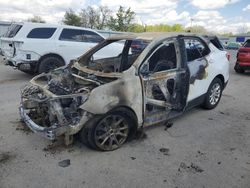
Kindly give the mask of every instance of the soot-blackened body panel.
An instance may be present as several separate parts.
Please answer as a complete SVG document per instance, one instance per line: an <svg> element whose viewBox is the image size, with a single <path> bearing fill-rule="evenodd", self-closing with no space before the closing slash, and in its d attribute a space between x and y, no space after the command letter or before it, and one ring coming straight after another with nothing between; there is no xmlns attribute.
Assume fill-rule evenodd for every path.
<svg viewBox="0 0 250 188"><path fill-rule="evenodd" d="M206 68L208 67L208 63L206 59L204 58L202 58L200 59L188 62L188 66L190 73L190 84L194 84L194 83L196 79L199 80L205 79L207 77L207 73Z"/></svg>

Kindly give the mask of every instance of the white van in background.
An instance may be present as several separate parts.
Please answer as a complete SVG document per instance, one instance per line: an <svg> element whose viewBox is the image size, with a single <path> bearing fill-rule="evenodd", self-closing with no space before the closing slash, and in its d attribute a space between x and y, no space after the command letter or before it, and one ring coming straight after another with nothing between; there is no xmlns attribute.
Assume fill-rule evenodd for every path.
<svg viewBox="0 0 250 188"><path fill-rule="evenodd" d="M23 23L18 23L12 24L10 28L4 36L0 38L2 52L6 59L6 64L7 64L27 73L42 73L67 64L73 59L77 58L93 47L97 44L103 41L106 37L95 31L94 30L80 27L61 25L55 25L40 23L34 23L27 22ZM115 52L120 45L116 44L117 46L102 54L104 58L110 54L115 54Z"/></svg>

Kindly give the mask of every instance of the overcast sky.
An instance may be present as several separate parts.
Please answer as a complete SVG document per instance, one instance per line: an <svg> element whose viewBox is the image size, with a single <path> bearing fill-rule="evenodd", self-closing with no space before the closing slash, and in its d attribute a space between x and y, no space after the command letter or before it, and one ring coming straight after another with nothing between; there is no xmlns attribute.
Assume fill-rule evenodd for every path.
<svg viewBox="0 0 250 188"><path fill-rule="evenodd" d="M77 12L88 6L92 6L96 7L100 5L106 5L115 12L120 5L127 7L131 7L132 10L136 12L136 22L146 24L160 24L158 23L171 24L180 23L187 27L191 25L191 17L193 21L192 24L204 26L208 30L222 33L229 32L237 33L246 30L250 31L250 0L14 0L0 0L0 21L21 21L26 20L34 15L40 16L48 23L60 23L63 18L65 11L70 8Z"/></svg>

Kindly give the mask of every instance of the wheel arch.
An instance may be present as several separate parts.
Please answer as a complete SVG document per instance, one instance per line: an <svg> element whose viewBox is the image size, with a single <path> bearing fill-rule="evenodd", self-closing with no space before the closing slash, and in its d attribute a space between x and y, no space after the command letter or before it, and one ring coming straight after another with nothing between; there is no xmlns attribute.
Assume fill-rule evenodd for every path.
<svg viewBox="0 0 250 188"><path fill-rule="evenodd" d="M205 95L207 93L211 84L216 78L220 79L223 85L222 84L222 89L224 89L225 85L225 79L223 75L222 74L218 74L218 75L214 77L208 85L206 91Z"/></svg>
<svg viewBox="0 0 250 188"><path fill-rule="evenodd" d="M123 106L118 106L112 109L108 112L106 113L111 113L115 111L123 111L132 119L134 123L134 127L132 127L134 130L135 132L138 128L138 119L136 114L134 110L131 108L127 106L121 105Z"/></svg>
<svg viewBox="0 0 250 188"><path fill-rule="evenodd" d="M107 113L101 114L95 114L93 118L96 120L94 122L96 123L106 115L111 113L114 112L118 111L121 112L121 111L127 113L125 114L132 118L133 124L134 126L132 127L133 131L136 131L138 128L138 120L137 116L135 112L132 108L129 107L124 105L120 105L120 106L115 107L106 112ZM88 127L92 125L92 123L87 123L87 125L83 127L86 128L90 128ZM92 122L92 119L90 119L89 122Z"/></svg>
<svg viewBox="0 0 250 188"><path fill-rule="evenodd" d="M221 80L223 85L222 86L224 90L225 84L225 79L223 75L221 74L218 75L213 79L211 83L212 83L215 78L217 78Z"/></svg>

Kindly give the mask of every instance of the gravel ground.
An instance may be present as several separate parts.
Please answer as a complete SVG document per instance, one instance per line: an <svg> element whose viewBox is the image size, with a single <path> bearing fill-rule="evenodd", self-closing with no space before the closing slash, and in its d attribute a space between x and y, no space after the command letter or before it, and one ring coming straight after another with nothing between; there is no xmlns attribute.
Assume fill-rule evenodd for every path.
<svg viewBox="0 0 250 188"><path fill-rule="evenodd" d="M34 134L24 127L19 120L18 108L20 95L18 89L31 79L29 75L0 64L0 165L0 188L16 187L20 188L29 187L43 188L48 187L122 187L138 187L199 188L250 188L250 90L249 80L250 74L236 74L233 70L233 64L235 60L235 52L232 52L231 73L230 81L217 108L208 112L200 108L196 108L188 112L173 121L173 126L166 130L164 124L146 129L146 136L125 144L121 149L111 152L101 152L93 151L76 141L73 146L66 147L59 141L52 143Z"/></svg>

